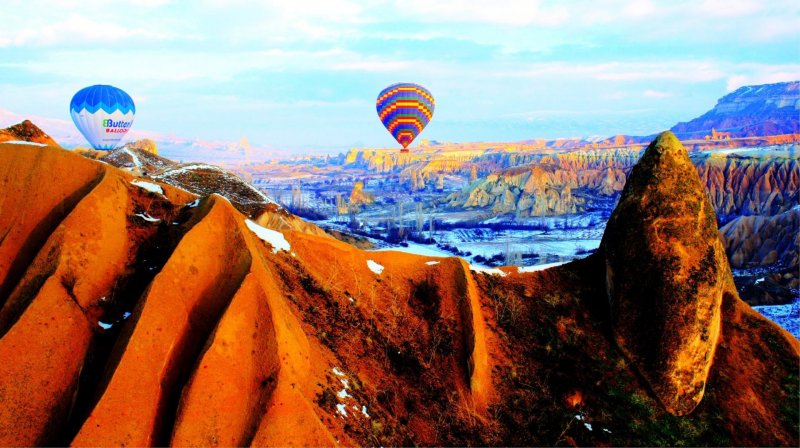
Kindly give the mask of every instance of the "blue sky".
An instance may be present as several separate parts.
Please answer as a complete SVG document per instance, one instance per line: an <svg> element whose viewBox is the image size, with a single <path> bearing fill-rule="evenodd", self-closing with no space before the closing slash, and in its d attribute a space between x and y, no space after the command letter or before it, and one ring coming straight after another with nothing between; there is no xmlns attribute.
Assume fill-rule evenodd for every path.
<svg viewBox="0 0 800 448"><path fill-rule="evenodd" d="M255 144L298 151L339 150L355 146L397 146L375 116L374 98L385 85L400 81L422 83L438 100L433 120L420 137L446 141L507 141L531 138L653 133L697 116L713 106L719 97L742 85L800 79L800 2L779 0L620 1L452 0L353 1L349 0L202 0L190 1L148 0L3 0L0 21L0 108L22 114L67 119L70 97L83 86L100 83L115 85L127 91L137 103L136 129L195 138L235 141L244 136Z"/></svg>

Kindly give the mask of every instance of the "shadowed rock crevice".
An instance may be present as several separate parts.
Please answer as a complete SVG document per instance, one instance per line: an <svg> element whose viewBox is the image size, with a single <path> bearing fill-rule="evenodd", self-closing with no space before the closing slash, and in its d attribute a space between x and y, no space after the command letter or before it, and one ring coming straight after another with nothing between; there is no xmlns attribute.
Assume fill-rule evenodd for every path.
<svg viewBox="0 0 800 448"><path fill-rule="evenodd" d="M68 445L74 438L82 425L103 394L127 346L141 312L140 302L146 294L155 276L161 271L183 236L206 215L210 208L208 199L199 202L196 207L174 206L164 197L164 203L157 199L164 215L162 221L171 224L162 224L144 233L128 220L128 234L139 241L133 264L126 269L125 274L116 281L107 299L103 304L103 322L110 327L96 332L88 351L81 373L80 381L66 431L56 444ZM144 198L153 206L152 198Z"/></svg>
<svg viewBox="0 0 800 448"><path fill-rule="evenodd" d="M135 326L129 339L121 342L127 344L105 391L73 443L79 445L130 444L167 444L181 388L188 379L199 353L223 311L244 277L251 262L250 254L243 250L242 236L236 229L231 207L223 199L212 197L207 206L211 209L181 240L164 268L155 279L141 303L140 316L129 325ZM138 404L134 409L120 409L114 404L124 399L134 399ZM151 340L147 349L132 349L130 340ZM186 279L176 284L175 279ZM115 420L126 420L121 425Z"/></svg>

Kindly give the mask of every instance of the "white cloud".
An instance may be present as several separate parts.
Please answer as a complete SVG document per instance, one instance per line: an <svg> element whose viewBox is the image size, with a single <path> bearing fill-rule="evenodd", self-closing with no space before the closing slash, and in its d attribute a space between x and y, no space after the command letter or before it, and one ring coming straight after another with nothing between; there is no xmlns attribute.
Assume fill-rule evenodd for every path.
<svg viewBox="0 0 800 448"><path fill-rule="evenodd" d="M393 72L410 68L414 65L412 62L399 60L354 60L350 62L335 63L330 66L331 70L344 71L384 72Z"/></svg>
<svg viewBox="0 0 800 448"><path fill-rule="evenodd" d="M747 64L742 66L739 70L735 71L727 78L726 87L728 91L733 91L740 87L747 85L755 85L800 80L800 64L772 65Z"/></svg>
<svg viewBox="0 0 800 448"><path fill-rule="evenodd" d="M129 28L110 22L97 21L73 12L61 20L50 24L39 23L16 29L12 25L4 27L0 32L0 46L48 46L63 43L92 42L101 42L105 43L134 38L161 40L170 37L166 32L143 28Z"/></svg>
<svg viewBox="0 0 800 448"><path fill-rule="evenodd" d="M621 9L622 15L623 17L638 18L648 17L656 13L658 10L657 6L650 0L642 0L630 2Z"/></svg>
<svg viewBox="0 0 800 448"><path fill-rule="evenodd" d="M672 92L667 92L663 91L655 90L648 89L643 92L644 97L660 99L669 98L673 96Z"/></svg>
<svg viewBox="0 0 800 448"><path fill-rule="evenodd" d="M398 0L394 6L399 12L413 15L419 20L425 22L465 22L520 26L532 25L555 26L562 24L570 19L570 13L567 8L561 6L557 3L548 7L544 7L542 2L535 0L509 0L502 2L491 0Z"/></svg>
<svg viewBox="0 0 800 448"><path fill-rule="evenodd" d="M363 100L365 99L334 101L306 100L286 101L275 101L231 95L217 95L212 94L194 97L194 100L201 104L212 107L221 111L251 111L271 109L276 110L303 109L314 109L331 108L341 110L348 108L369 108L374 107L373 101Z"/></svg>
<svg viewBox="0 0 800 448"><path fill-rule="evenodd" d="M752 27L748 28L748 34L753 41L763 43L775 41L789 36L790 40L794 36L795 42L799 44L795 46L795 60L800 56L800 41L796 39L800 32L800 10L794 14L790 13L782 17L766 17L757 20Z"/></svg>
<svg viewBox="0 0 800 448"><path fill-rule="evenodd" d="M4 0L4 19L0 34L0 46L71 46L76 43L100 43L104 37L112 42L193 39L218 46L221 42L240 47L246 45L299 45L320 42L342 45L353 39L410 34L472 40L478 43L496 45L510 51L548 50L562 44L580 42L591 45L610 33L621 36L635 36L638 41L680 40L708 41L771 42L800 34L800 3L793 0L772 0L768 3L757 0L604 0L569 2L550 0L381 0L365 2L352 0L205 0L188 4L164 0L116 0L112 9L104 0Z"/></svg>
<svg viewBox="0 0 800 448"><path fill-rule="evenodd" d="M543 79L588 79L611 82L671 82L688 84L718 81L726 81L729 91L744 85L796 80L800 79L800 64L769 64L735 63L718 61L684 60L664 60L657 63L649 62L615 62L594 64L574 63L559 61L524 65L510 70L500 70L495 73L498 77ZM664 98L673 94L662 89L648 89L643 95L653 98ZM492 76L490 71L486 76Z"/></svg>
<svg viewBox="0 0 800 448"><path fill-rule="evenodd" d="M560 61L524 65L520 68L503 73L510 77L548 77L587 78L596 80L613 82L626 81L666 80L682 82L704 82L723 78L726 74L716 63L704 61L678 60L668 60L656 63L650 62L614 62L591 64Z"/></svg>
<svg viewBox="0 0 800 448"><path fill-rule="evenodd" d="M286 50L278 48L260 51L218 52L153 51L133 50L122 52L111 50L87 50L55 51L44 54L41 58L19 63L0 63L0 68L19 70L40 74L46 74L75 79L84 79L88 82L122 83L132 81L182 82L193 80L200 80L213 82L228 81L240 74L250 72L274 73L287 71L311 73L330 71L371 72L395 72L422 65L416 61L371 56L335 47L325 50ZM91 71L87 72L87 67L92 67Z"/></svg>
<svg viewBox="0 0 800 448"><path fill-rule="evenodd" d="M371 15L366 12L362 2L347 0L206 0L201 4L213 13L229 15L231 11L247 11L244 15L239 14L237 18L219 22L219 27L227 30L218 34L218 39L240 43L261 43L268 44L324 41L332 42L357 34L360 26L370 23L374 20Z"/></svg>
<svg viewBox="0 0 800 448"><path fill-rule="evenodd" d="M689 6L698 13L702 14L708 17L730 17L751 16L763 10L767 2L760 0L703 0L701 1L692 1Z"/></svg>
<svg viewBox="0 0 800 448"><path fill-rule="evenodd" d="M596 67L596 70L589 66L590 76L598 80L615 81L666 80L685 82L701 82L715 80L724 76L724 72L713 63L703 62L666 61L658 63L615 63Z"/></svg>

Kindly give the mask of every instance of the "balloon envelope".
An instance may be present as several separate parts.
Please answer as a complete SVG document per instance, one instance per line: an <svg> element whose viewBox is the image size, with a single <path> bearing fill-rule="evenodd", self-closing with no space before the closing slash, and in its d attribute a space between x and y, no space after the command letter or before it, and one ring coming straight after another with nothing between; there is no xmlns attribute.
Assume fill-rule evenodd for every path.
<svg viewBox="0 0 800 448"><path fill-rule="evenodd" d="M384 126L403 147L404 151L422 131L431 119L434 111L435 101L430 91L419 85L411 83L400 83L391 85L380 92L376 102L377 113Z"/></svg>
<svg viewBox="0 0 800 448"><path fill-rule="evenodd" d="M119 141L127 132L133 123L135 112L134 102L128 94L120 89L109 85L93 85L80 90L74 96L71 101L70 110L73 121L79 130L93 147L98 150L113 150Z"/></svg>

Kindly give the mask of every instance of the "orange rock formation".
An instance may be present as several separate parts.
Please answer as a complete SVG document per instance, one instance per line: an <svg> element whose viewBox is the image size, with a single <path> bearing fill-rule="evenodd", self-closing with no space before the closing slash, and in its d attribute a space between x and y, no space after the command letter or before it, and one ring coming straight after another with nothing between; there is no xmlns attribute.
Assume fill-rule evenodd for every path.
<svg viewBox="0 0 800 448"><path fill-rule="evenodd" d="M592 445L713 444L797 445L796 368L800 354L798 341L750 309L731 292L719 300L700 291L684 294L686 310L674 303L671 316L691 315L702 304L711 303L708 327L673 325L694 348L673 363L674 344L659 349L664 365L680 367L667 383L698 390L696 380L705 379L705 395L690 415L698 394L675 393L677 402L640 377L646 370L634 351L617 349L618 338L609 336L603 260L597 256L541 272L523 273L503 267L503 276L475 272L460 258L435 259L394 252L366 252L299 226L279 224L284 212L266 207L256 224L219 195L200 197L162 183L144 184L127 172L59 148L0 144L0 445L317 445L549 445L571 443ZM704 284L726 280L727 265L723 258L719 265L695 273L681 268L662 277L665 282L679 278ZM698 226L702 238L681 240L687 255L718 245L706 238L706 222L693 214L685 217L687 227ZM656 255L636 266L648 272L669 261ZM645 302L617 288L615 303ZM603 242L608 257L616 250L611 236ZM613 327L617 336L622 328L617 305ZM684 198L700 198L692 183ZM624 269L616 268L616 282L625 278ZM709 364L702 354L716 353ZM632 295L648 290L630 287Z"/></svg>

